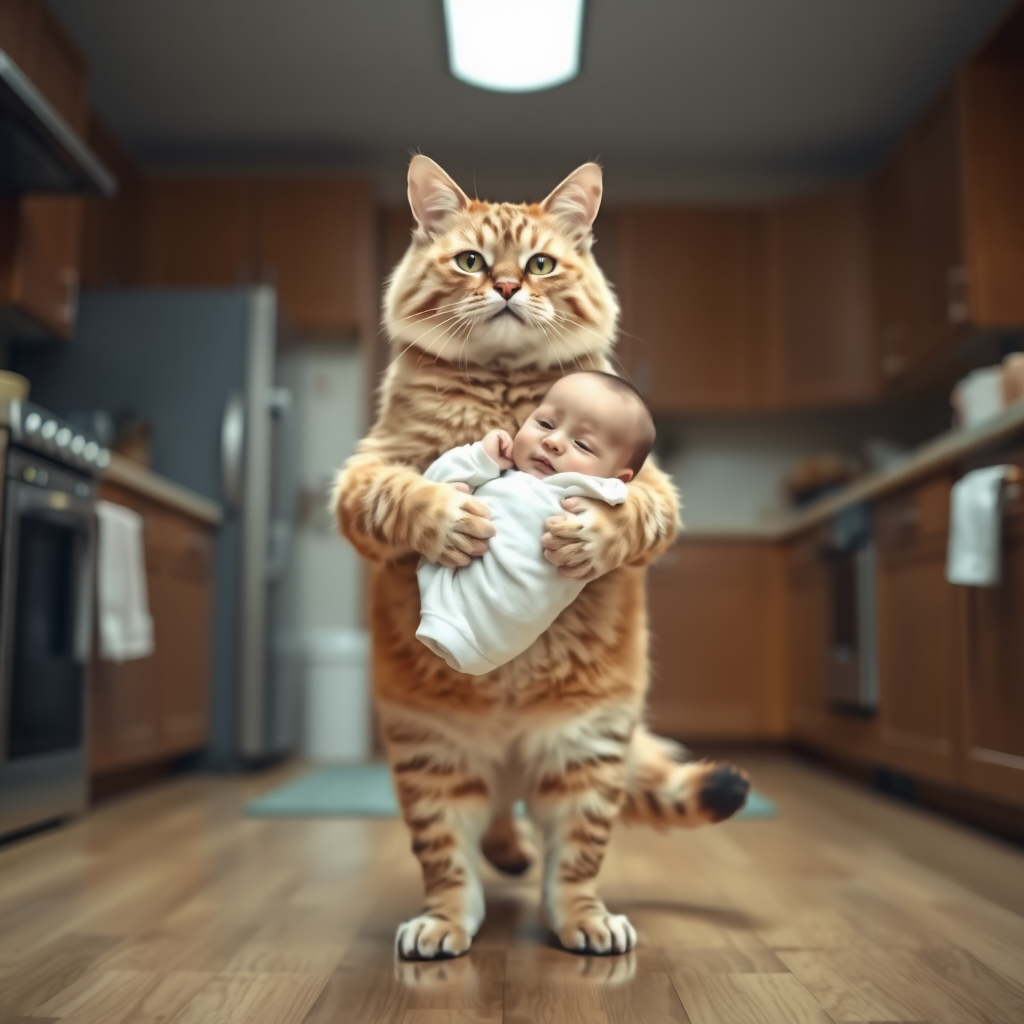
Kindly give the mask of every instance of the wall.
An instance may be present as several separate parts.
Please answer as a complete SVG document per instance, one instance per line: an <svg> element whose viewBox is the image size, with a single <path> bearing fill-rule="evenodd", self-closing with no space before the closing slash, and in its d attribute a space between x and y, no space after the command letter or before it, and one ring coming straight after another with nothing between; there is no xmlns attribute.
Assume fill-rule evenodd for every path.
<svg viewBox="0 0 1024 1024"><path fill-rule="evenodd" d="M799 457L833 451L868 463L863 444L872 437L908 446L916 445L949 428L951 413L945 398L916 403L797 414L724 417L690 417L659 423L658 447L663 467L671 473L683 497L685 527L696 530L741 531L766 526L788 508L783 482Z"/></svg>

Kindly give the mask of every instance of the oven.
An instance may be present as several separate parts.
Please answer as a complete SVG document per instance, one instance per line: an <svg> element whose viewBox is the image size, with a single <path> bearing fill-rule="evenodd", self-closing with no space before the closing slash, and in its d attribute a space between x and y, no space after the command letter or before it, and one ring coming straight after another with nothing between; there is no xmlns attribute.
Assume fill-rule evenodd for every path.
<svg viewBox="0 0 1024 1024"><path fill-rule="evenodd" d="M824 551L829 601L829 627L826 681L827 698L832 707L868 715L877 709L879 697L876 592L877 587L876 550L870 506L860 503L845 509L832 518L830 539Z"/></svg>
<svg viewBox="0 0 1024 1024"><path fill-rule="evenodd" d="M87 796L87 756L88 678L91 650L95 525L93 468L80 465L69 439L67 459L56 445L52 456L44 450L58 431L26 437L16 408L4 455L2 538L0 545L0 836L74 814L84 808ZM37 412L30 424L56 423ZM81 453L86 441L74 445Z"/></svg>

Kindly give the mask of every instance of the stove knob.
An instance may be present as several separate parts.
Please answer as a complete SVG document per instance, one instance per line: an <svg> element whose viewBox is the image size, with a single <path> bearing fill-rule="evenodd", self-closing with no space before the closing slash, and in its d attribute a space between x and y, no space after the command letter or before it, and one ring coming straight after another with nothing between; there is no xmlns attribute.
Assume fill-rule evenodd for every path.
<svg viewBox="0 0 1024 1024"><path fill-rule="evenodd" d="M58 430L58 425L55 420L47 420L42 426L40 433L43 439L49 441L54 438Z"/></svg>
<svg viewBox="0 0 1024 1024"><path fill-rule="evenodd" d="M71 441L70 448L73 454L77 456L81 456L86 444L85 438L81 435L75 435Z"/></svg>
<svg viewBox="0 0 1024 1024"><path fill-rule="evenodd" d="M109 451L103 448L100 448L96 456L96 464L99 469L104 469L109 465L111 460Z"/></svg>
<svg viewBox="0 0 1024 1024"><path fill-rule="evenodd" d="M97 443L93 441L90 441L85 444L83 451L83 458L90 463L95 463L98 451L98 447Z"/></svg>
<svg viewBox="0 0 1024 1024"><path fill-rule="evenodd" d="M66 427L61 427L57 432L55 436L55 443L60 448L67 448L70 444L73 435L70 429Z"/></svg>
<svg viewBox="0 0 1024 1024"><path fill-rule="evenodd" d="M39 413L32 411L26 417L24 423L24 429L27 435L32 435L38 432L42 424L42 419Z"/></svg>

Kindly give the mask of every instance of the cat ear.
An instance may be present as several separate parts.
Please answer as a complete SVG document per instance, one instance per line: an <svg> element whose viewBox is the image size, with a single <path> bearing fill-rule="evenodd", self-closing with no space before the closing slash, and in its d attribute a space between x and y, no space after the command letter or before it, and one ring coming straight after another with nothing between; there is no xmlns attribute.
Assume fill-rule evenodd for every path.
<svg viewBox="0 0 1024 1024"><path fill-rule="evenodd" d="M417 154L411 160L408 175L408 195L410 206L419 230L428 235L433 234L450 214L466 208L469 204L469 199L456 183L436 162L425 156Z"/></svg>
<svg viewBox="0 0 1024 1024"><path fill-rule="evenodd" d="M588 236L600 207L603 190L603 172L598 164L590 162L579 167L554 189L542 204L546 212L560 218L572 235L581 239Z"/></svg>

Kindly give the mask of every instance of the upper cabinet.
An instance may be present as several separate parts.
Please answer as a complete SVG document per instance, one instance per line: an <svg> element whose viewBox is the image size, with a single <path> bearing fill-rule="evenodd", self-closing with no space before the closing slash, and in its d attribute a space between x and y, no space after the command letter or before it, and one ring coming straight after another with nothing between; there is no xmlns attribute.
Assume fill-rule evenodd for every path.
<svg viewBox="0 0 1024 1024"><path fill-rule="evenodd" d="M676 413L739 410L758 403L755 351L760 323L753 306L753 218L746 211L674 207L665 209L639 208L620 212L615 254L606 254L599 244L595 252L617 284L624 313L621 352L630 375L658 413Z"/></svg>
<svg viewBox="0 0 1024 1024"><path fill-rule="evenodd" d="M872 303L866 191L861 188L850 188L773 208L762 215L764 236L761 273L766 276L760 312L768 330L766 404L773 406L806 407L853 402L873 397L876 386L871 340Z"/></svg>
<svg viewBox="0 0 1024 1024"><path fill-rule="evenodd" d="M374 209L372 191L366 182L341 178L322 178L185 177L153 179L147 184L143 236L143 282L152 286L181 287L226 287L263 281L275 285L280 305L296 328L306 334L352 332L376 329Z"/></svg>
<svg viewBox="0 0 1024 1024"><path fill-rule="evenodd" d="M377 302L371 297L376 288L375 217L372 190L367 182L333 178L299 178L270 181L258 187L258 229L257 244L260 276L277 286L279 300L293 322L306 332L358 331L376 327Z"/></svg>
<svg viewBox="0 0 1024 1024"><path fill-rule="evenodd" d="M82 231L83 204L81 199L49 196L25 196L0 198L0 305L6 309L5 323L11 336L47 335L70 339L73 333L76 313ZM88 119L87 73L84 59L52 14L40 0L3 0L0 4L0 48L8 54L76 133L84 134Z"/></svg>
<svg viewBox="0 0 1024 1024"><path fill-rule="evenodd" d="M884 382L893 382L905 377L973 329L1020 327L1024 319L1024 113L1024 14L958 73L956 80L901 143L871 184L871 215L878 369Z"/></svg>

